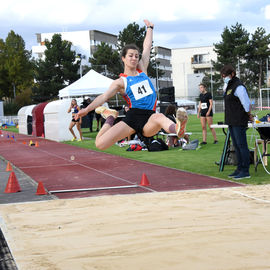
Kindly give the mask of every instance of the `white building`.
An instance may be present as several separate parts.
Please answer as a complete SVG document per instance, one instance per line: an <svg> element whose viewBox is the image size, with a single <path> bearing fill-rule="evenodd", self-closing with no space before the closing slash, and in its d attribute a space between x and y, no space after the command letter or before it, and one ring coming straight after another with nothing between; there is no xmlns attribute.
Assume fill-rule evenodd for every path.
<svg viewBox="0 0 270 270"><path fill-rule="evenodd" d="M175 97L179 99L186 99L195 100L199 95L198 85L202 80L206 71L209 74L213 74L212 65L212 61L217 61L217 55L214 51L214 46L206 46L202 47L182 48L172 49L171 65L172 63L172 74L173 84L175 88ZM213 89L207 89L210 91Z"/></svg>

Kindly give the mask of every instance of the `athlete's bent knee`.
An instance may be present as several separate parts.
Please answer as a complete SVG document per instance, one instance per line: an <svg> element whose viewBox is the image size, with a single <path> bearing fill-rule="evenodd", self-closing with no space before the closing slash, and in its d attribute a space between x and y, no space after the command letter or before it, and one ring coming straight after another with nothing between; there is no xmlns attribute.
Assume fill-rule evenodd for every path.
<svg viewBox="0 0 270 270"><path fill-rule="evenodd" d="M105 147L104 143L101 142L103 141L97 140L95 142L96 147L100 150L104 150L108 148L106 147Z"/></svg>

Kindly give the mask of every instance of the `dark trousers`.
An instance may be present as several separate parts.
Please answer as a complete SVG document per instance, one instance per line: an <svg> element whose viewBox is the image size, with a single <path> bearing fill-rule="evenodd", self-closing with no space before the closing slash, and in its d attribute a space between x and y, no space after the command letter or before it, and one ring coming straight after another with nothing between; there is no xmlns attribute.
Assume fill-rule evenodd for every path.
<svg viewBox="0 0 270 270"><path fill-rule="evenodd" d="M89 122L89 127L91 133L93 130L93 122L94 114L92 113L87 115Z"/></svg>
<svg viewBox="0 0 270 270"><path fill-rule="evenodd" d="M237 170L240 172L249 173L250 160L249 155L249 151L247 141L246 132L247 128L246 127L238 126L229 126L229 129L232 140L235 150L238 162L237 166Z"/></svg>

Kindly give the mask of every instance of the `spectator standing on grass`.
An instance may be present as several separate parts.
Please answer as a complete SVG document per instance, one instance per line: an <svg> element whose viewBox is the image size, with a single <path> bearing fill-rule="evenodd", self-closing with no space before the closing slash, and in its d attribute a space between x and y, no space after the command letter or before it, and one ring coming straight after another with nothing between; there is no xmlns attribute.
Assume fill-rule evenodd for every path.
<svg viewBox="0 0 270 270"><path fill-rule="evenodd" d="M212 133L214 140L214 144L218 143L215 130L216 129L210 127L213 123L213 110L212 112L213 102L211 93L207 92L206 86L202 82L199 86L200 94L199 99L200 97L199 107L197 117L201 119L200 120L202 128L202 132L203 140L201 143L201 145L207 144L207 123Z"/></svg>
<svg viewBox="0 0 270 270"><path fill-rule="evenodd" d="M75 116L80 110L80 108L77 103L76 99L72 99L69 109L68 108L68 113L72 112L72 119L70 123L69 128L70 131L73 136L72 142L73 140L74 142L77 138L73 130L73 126L74 128L75 124L80 135L80 139L78 139L78 141L82 141L82 137L81 126L82 119L81 117L77 118L75 118Z"/></svg>
<svg viewBox="0 0 270 270"><path fill-rule="evenodd" d="M94 111L90 111L87 115L89 126L89 131L92 132L93 132L93 125ZM91 97L87 97L83 102L83 104L82 102L84 108L85 108L92 102L90 98Z"/></svg>

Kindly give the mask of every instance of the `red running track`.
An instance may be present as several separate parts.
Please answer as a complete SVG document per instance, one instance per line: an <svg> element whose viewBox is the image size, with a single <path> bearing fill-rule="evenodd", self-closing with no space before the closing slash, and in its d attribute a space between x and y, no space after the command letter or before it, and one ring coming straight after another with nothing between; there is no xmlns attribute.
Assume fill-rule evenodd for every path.
<svg viewBox="0 0 270 270"><path fill-rule="evenodd" d="M217 188L239 186L240 184L215 178L169 168L138 161L91 150L84 149L69 145L48 140L4 131L2 137L0 137L0 155L24 172L37 182L41 181L48 191L91 188L112 187L138 185L138 187L114 189L60 193L54 193L59 198L72 198L118 194L130 194L150 192L158 192L184 190ZM147 177L151 185L145 187L139 185L141 181L144 172ZM38 142L39 147L29 146L30 139L34 142ZM72 155L75 159L71 160Z"/></svg>

